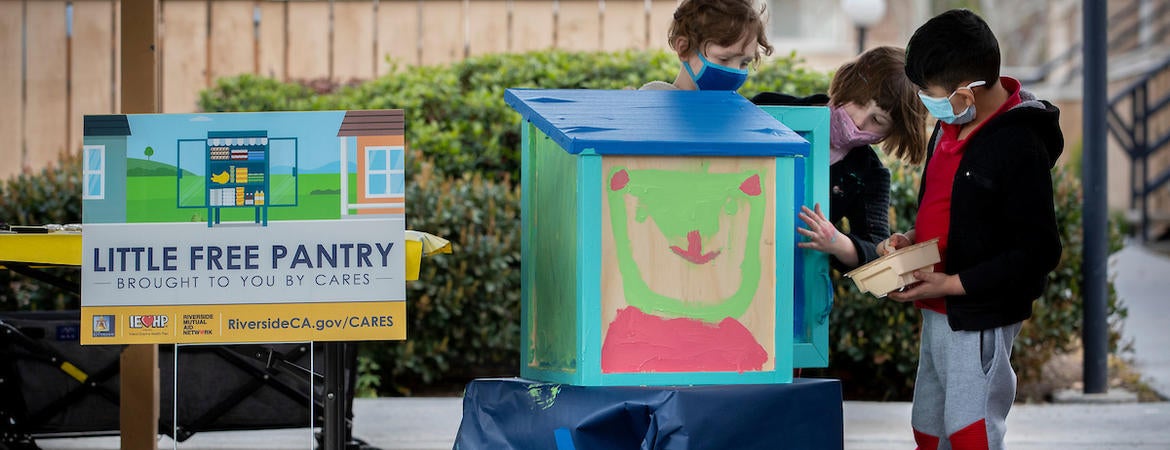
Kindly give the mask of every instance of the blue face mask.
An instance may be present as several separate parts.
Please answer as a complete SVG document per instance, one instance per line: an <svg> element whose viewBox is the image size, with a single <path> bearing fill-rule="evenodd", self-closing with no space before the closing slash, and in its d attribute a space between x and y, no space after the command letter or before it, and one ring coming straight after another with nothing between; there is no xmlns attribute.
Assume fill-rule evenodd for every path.
<svg viewBox="0 0 1170 450"><path fill-rule="evenodd" d="M957 92L958 88L950 96L943 98L938 98L925 95L922 91L918 91L918 95L930 114L947 124L960 125L971 122L975 117L976 110L973 104L969 106L962 113L956 114L950 100ZM976 81L958 89L968 89L985 85L985 81Z"/></svg>
<svg viewBox="0 0 1170 450"><path fill-rule="evenodd" d="M682 64L695 83L699 90L727 90L734 91L739 89L747 79L748 71L729 67L711 63L703 56L701 52L697 52L698 55L703 65L698 74L694 73L689 63L684 61Z"/></svg>

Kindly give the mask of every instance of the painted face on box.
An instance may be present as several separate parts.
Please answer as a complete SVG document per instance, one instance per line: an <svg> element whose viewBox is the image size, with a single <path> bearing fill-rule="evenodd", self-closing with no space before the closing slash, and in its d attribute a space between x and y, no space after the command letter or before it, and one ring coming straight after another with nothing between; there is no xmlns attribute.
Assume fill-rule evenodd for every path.
<svg viewBox="0 0 1170 450"><path fill-rule="evenodd" d="M607 196L616 254L626 299L629 304L651 314L698 319L709 322L742 316L756 295L762 274L760 252L765 212L762 174L752 170L727 173L713 173L705 165L692 172L648 169L638 170L615 167L609 177Z"/></svg>
<svg viewBox="0 0 1170 450"><path fill-rule="evenodd" d="M617 264L603 270L605 303L616 310L603 307L604 336L601 367L605 373L705 371L749 371L765 369L770 361L769 350L760 344L773 341L773 315L774 225L768 214L772 172L759 164L706 161L673 165L651 162L646 169L636 168L644 164L633 161L608 167L605 182L609 233L604 233L603 260Z"/></svg>

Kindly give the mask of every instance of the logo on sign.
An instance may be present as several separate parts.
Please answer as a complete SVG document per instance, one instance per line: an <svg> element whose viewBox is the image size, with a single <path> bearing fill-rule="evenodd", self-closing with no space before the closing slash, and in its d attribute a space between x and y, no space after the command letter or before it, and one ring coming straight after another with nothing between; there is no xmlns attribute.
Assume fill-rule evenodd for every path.
<svg viewBox="0 0 1170 450"><path fill-rule="evenodd" d="M131 315L129 325L130 329L157 328L166 328L168 321L168 315Z"/></svg>
<svg viewBox="0 0 1170 450"><path fill-rule="evenodd" d="M93 320L92 333L94 337L111 337L115 336L115 315L94 315Z"/></svg>

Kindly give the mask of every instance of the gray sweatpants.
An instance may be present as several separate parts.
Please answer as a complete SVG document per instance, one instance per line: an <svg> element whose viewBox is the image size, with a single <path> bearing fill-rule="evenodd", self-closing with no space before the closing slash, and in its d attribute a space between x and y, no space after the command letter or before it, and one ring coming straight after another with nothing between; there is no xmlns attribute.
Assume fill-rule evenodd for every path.
<svg viewBox="0 0 1170 450"><path fill-rule="evenodd" d="M912 425L919 450L1004 449L1005 421L1016 394L1016 375L1010 364L1012 345L1021 327L1020 323L982 331L953 331L948 324L946 315L924 309L919 363L913 398Z"/></svg>

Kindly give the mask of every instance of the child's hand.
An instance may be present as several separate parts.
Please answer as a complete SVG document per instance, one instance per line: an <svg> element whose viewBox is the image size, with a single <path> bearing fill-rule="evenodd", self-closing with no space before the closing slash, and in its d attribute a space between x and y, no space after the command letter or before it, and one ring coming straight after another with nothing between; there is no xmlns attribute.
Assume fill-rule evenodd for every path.
<svg viewBox="0 0 1170 450"><path fill-rule="evenodd" d="M958 275L950 275L938 272L915 271L913 276L920 281L901 290L893 291L887 294L890 299L900 302L906 302L923 299L937 298L955 295L965 295L965 290Z"/></svg>
<svg viewBox="0 0 1170 450"><path fill-rule="evenodd" d="M798 216L809 228L798 227L797 232L806 237L809 241L798 242L797 246L801 248L812 249L831 254L837 255L843 251L843 246L853 247L851 241L838 231L832 223L825 217L818 203L814 205L815 211L802 205Z"/></svg>
<svg viewBox="0 0 1170 450"><path fill-rule="evenodd" d="M912 235L898 233L894 233L888 238L877 245L876 250L879 256L883 256L896 250L913 244L913 240Z"/></svg>

